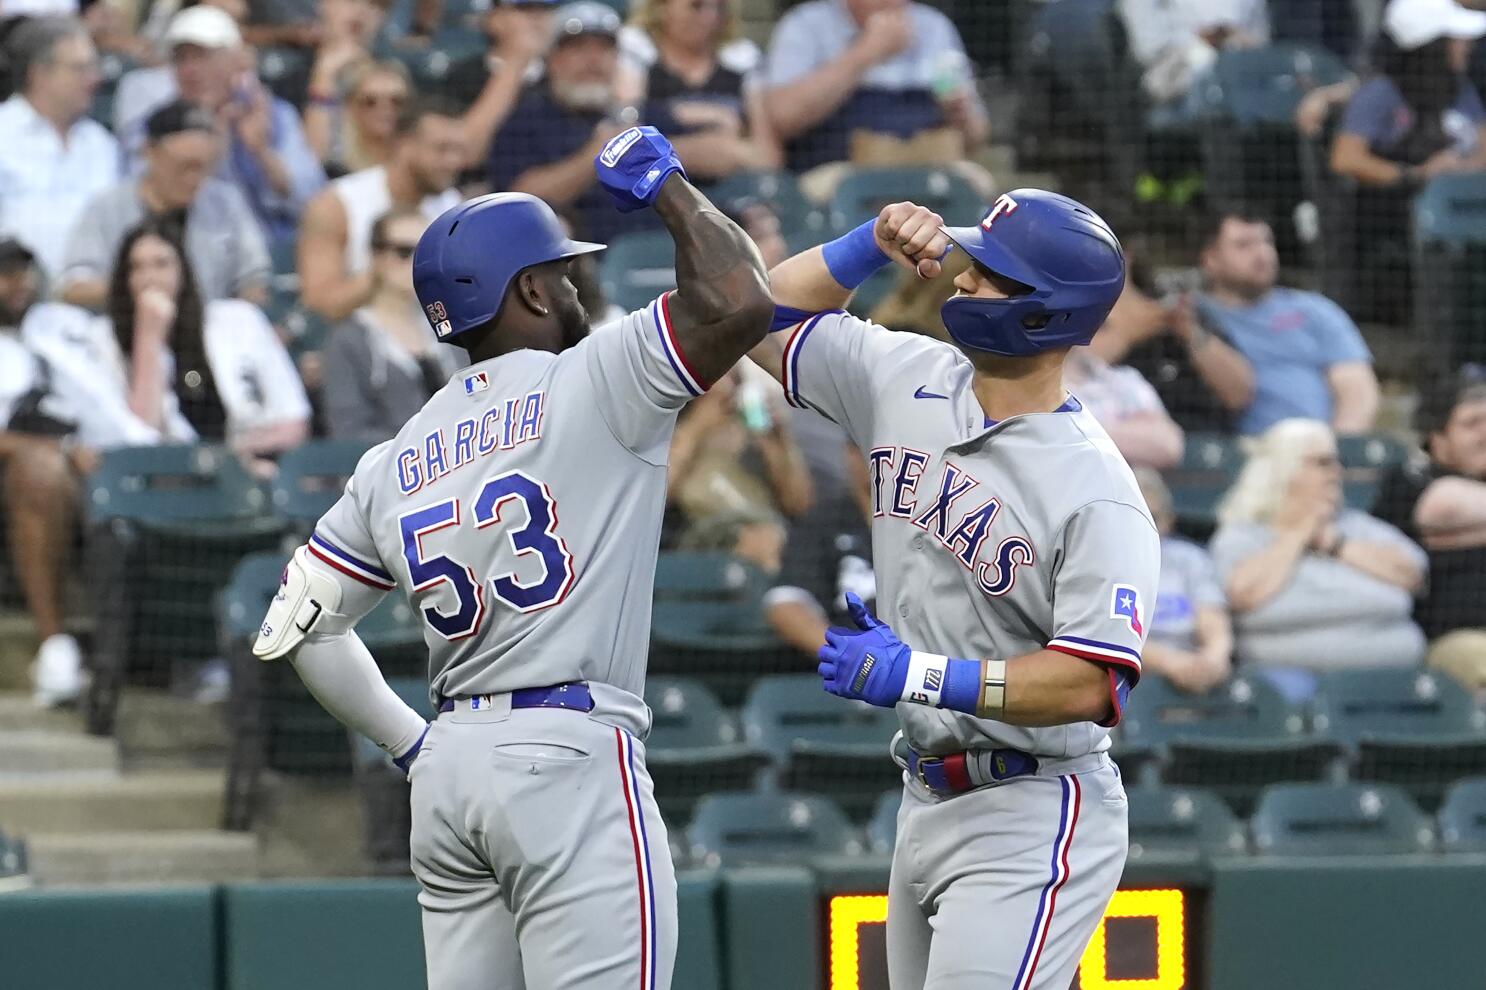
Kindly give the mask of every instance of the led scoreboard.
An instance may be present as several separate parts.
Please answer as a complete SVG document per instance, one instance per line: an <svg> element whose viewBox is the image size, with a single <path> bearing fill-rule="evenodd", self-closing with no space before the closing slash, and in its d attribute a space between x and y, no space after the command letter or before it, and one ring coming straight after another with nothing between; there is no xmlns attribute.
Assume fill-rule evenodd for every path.
<svg viewBox="0 0 1486 990"><path fill-rule="evenodd" d="M1196 990L1199 984L1195 982L1192 947L1197 943L1193 915L1200 892L1182 888L1118 889L1082 958L1075 990ZM828 990L887 990L885 932L887 895L874 893L832 895L826 900Z"/></svg>

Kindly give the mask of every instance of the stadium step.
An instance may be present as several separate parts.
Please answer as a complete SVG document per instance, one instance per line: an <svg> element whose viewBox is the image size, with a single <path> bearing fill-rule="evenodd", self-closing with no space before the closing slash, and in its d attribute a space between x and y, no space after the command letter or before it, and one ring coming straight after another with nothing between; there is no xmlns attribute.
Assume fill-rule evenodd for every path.
<svg viewBox="0 0 1486 990"><path fill-rule="evenodd" d="M18 611L0 610L0 691L19 690L30 690L29 668L34 659L38 644L30 618L26 613Z"/></svg>
<svg viewBox="0 0 1486 990"><path fill-rule="evenodd" d="M39 708L33 705L29 690L0 691L0 732L17 731L44 731L81 734L83 730L81 717L73 710Z"/></svg>
<svg viewBox="0 0 1486 990"><path fill-rule="evenodd" d="M194 762L218 762L229 746L230 736L222 706L201 704L165 691L126 688L122 695L116 727L119 743L131 761L151 757L188 756Z"/></svg>
<svg viewBox="0 0 1486 990"><path fill-rule="evenodd" d="M36 835L27 838L32 878L37 885L218 882L253 879L260 877L260 853L257 839L252 833L235 833L212 830L178 830L166 832L114 831Z"/></svg>
<svg viewBox="0 0 1486 990"><path fill-rule="evenodd" d="M73 771L0 775L0 829L32 839L46 835L114 830L184 830L216 828L221 820L224 783L221 771L188 769L119 774Z"/></svg>
<svg viewBox="0 0 1486 990"><path fill-rule="evenodd" d="M0 775L44 773L66 771L98 772L116 774L119 769L119 751L115 740L81 734L74 729L70 731L40 729L0 730Z"/></svg>

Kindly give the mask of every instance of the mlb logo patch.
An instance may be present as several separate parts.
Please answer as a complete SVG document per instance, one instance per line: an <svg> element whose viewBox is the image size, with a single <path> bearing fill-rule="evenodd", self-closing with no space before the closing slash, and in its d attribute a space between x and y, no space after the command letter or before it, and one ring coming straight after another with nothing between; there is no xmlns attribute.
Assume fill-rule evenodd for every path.
<svg viewBox="0 0 1486 990"><path fill-rule="evenodd" d="M489 388L488 372L481 371L464 377L464 389L467 395L474 395Z"/></svg>
<svg viewBox="0 0 1486 990"><path fill-rule="evenodd" d="M1110 618L1124 620L1132 631L1139 636L1144 636L1139 592L1131 586L1116 583L1112 590Z"/></svg>
<svg viewBox="0 0 1486 990"><path fill-rule="evenodd" d="M437 337L441 339L448 336L452 333L452 326L449 320L446 308L441 301L435 301L425 307L427 317Z"/></svg>

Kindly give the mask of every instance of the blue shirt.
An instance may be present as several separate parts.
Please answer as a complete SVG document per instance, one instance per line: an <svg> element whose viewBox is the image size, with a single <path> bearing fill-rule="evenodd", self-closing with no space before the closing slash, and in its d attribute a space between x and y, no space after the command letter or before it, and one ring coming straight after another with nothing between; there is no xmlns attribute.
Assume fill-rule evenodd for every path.
<svg viewBox="0 0 1486 990"><path fill-rule="evenodd" d="M1396 84L1387 76L1375 76L1359 88L1348 105L1340 125L1340 132L1363 137L1373 152L1385 156L1407 136L1415 124L1413 111L1406 103ZM1463 83L1453 104L1443 113L1441 125L1454 150L1463 155L1472 154L1479 139L1479 128L1486 119L1486 110L1476 89L1468 83Z"/></svg>
<svg viewBox="0 0 1486 990"><path fill-rule="evenodd" d="M1340 307L1320 294L1276 287L1251 306L1228 307L1205 295L1198 301L1200 317L1246 358L1253 368L1255 385L1254 399L1239 417L1238 430L1245 435L1259 434L1278 420L1297 416L1331 422L1333 403L1326 372L1334 365L1353 362L1372 362L1370 353L1355 324Z"/></svg>

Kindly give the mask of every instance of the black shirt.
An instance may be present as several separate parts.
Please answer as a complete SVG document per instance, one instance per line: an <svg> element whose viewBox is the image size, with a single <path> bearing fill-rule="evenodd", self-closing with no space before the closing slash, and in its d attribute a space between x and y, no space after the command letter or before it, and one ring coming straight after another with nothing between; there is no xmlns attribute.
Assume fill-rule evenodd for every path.
<svg viewBox="0 0 1486 990"><path fill-rule="evenodd" d="M1416 605L1415 618L1431 640L1454 629L1486 627L1486 596L1481 593L1486 574L1486 547L1446 550L1430 550L1426 547L1429 560L1429 579L1427 593ZM1397 527L1417 542L1424 545L1414 521L1415 507L1428 485L1438 478L1462 476L1419 457L1393 468L1384 476L1373 514Z"/></svg>

